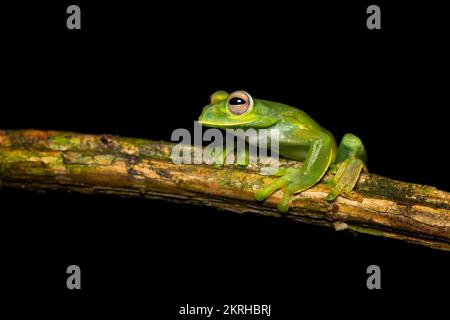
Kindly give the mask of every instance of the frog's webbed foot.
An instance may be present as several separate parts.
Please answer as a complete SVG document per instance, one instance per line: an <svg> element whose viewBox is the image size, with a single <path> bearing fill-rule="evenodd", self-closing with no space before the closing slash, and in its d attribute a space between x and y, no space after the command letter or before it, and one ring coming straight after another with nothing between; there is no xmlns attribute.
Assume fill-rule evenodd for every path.
<svg viewBox="0 0 450 320"><path fill-rule="evenodd" d="M327 182L328 186L331 188L331 192L327 195L326 200L331 201L335 200L337 196L343 192L348 193L352 191L356 184L362 170L368 171L364 162L360 159L356 158L351 159L347 159L340 163L333 178Z"/></svg>
<svg viewBox="0 0 450 320"><path fill-rule="evenodd" d="M302 184L300 183L302 174L301 169L293 168L283 168L279 170L273 175L280 177L271 184L260 189L255 192L255 196L256 200L261 201L266 199L273 193L279 189L283 189L283 197L281 201L277 207L281 212L286 213L291 205L294 194L308 188L306 187L302 187Z"/></svg>
<svg viewBox="0 0 450 320"><path fill-rule="evenodd" d="M351 192L355 186L362 170L368 171L366 165L367 155L364 146L359 138L352 134L348 133L344 135L344 136L339 147L335 161L335 162L330 168L330 173L334 174L333 178L327 182L328 186L332 189L326 198L327 201L333 201L337 196L343 192L346 193Z"/></svg>

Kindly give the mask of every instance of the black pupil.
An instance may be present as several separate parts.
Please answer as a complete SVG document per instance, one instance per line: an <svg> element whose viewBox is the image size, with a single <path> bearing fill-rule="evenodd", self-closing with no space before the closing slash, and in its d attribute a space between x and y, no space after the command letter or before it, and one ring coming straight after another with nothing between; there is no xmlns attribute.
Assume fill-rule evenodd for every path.
<svg viewBox="0 0 450 320"><path fill-rule="evenodd" d="M245 100L242 99L238 97L233 97L235 98L231 98L229 102L230 105L240 105L245 104Z"/></svg>

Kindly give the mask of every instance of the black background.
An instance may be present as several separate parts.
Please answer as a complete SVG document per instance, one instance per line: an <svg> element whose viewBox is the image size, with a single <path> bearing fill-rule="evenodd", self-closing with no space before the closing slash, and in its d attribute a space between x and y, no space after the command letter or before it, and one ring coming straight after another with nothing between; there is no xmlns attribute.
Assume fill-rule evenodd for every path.
<svg viewBox="0 0 450 320"><path fill-rule="evenodd" d="M370 171L396 179L426 184L449 190L447 168L448 108L448 34L443 8L423 3L388 4L379 2L382 12L382 30L367 30L366 23L368 3L351 4L337 3L295 4L283 1L248 4L228 2L209 4L166 2L162 4L119 2L58 1L54 3L22 3L2 8L2 96L0 123L2 129L26 128L67 130L169 140L173 129L192 127L211 93L220 88L229 91L244 89L255 97L286 103L303 109L339 139L348 131L361 137L368 152ZM13 298L30 297L40 309L51 310L62 305L69 314L92 306L100 313L124 311L175 319L179 307L188 304L271 304L275 318L291 319L312 311L318 316L331 315L362 316L354 307L362 307L369 315L383 315L392 305L404 314L416 299L448 298L438 290L449 290L449 253L363 235L354 236L348 233L288 222L281 219L236 215L207 208L187 206L155 201L58 193L38 194L26 191L2 190L0 194L1 208L4 277ZM372 264L380 265L382 272L382 291L369 291L366 287L366 267ZM66 267L77 263L82 269L82 291L66 290ZM68 4L80 4L82 15L82 30L66 30L66 11ZM414 310L428 307L428 312L439 311L440 307L416 304ZM405 298L408 306L398 301Z"/></svg>

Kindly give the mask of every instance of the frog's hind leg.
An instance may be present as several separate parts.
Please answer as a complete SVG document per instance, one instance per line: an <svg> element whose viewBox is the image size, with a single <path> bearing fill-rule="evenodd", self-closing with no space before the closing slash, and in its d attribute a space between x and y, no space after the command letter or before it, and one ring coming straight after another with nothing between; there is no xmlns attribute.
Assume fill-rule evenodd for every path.
<svg viewBox="0 0 450 320"><path fill-rule="evenodd" d="M335 199L339 194L343 192L347 193L352 191L357 182L362 169L367 172L367 165L366 167L367 157L364 146L359 138L352 134L347 133L343 138L339 146L334 163L331 168L331 172L336 175L328 182L331 191L326 198L326 200L331 201Z"/></svg>
<svg viewBox="0 0 450 320"><path fill-rule="evenodd" d="M280 177L275 180L272 184L263 187L255 192L255 198L259 201L264 200L277 190L282 188L283 192L283 196L277 207L283 213L287 212L293 199L294 194L304 191L319 182L329 167L332 157L334 140L328 135L321 135L316 137L309 149L307 157L302 168L284 168L279 170L275 175Z"/></svg>

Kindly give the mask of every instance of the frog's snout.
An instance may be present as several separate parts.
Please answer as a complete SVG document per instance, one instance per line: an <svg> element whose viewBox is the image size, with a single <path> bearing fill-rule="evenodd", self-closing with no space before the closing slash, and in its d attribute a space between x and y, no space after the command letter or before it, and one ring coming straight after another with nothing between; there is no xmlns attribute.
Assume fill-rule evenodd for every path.
<svg viewBox="0 0 450 320"><path fill-rule="evenodd" d="M198 122L203 123L201 122L208 118L207 113L208 115L208 111L212 106L209 104L204 107L203 107L201 115L199 117Z"/></svg>

